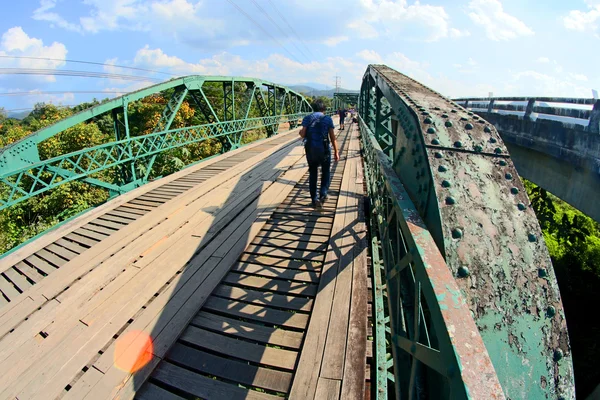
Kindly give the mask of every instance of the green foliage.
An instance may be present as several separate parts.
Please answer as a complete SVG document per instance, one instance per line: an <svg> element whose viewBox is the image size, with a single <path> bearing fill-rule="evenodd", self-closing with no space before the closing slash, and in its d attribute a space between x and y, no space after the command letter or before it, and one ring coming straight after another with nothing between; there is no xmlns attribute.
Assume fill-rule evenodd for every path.
<svg viewBox="0 0 600 400"><path fill-rule="evenodd" d="M600 224L546 191L530 182L525 181L525 186L543 231L544 237L551 256L557 278L566 315L573 356L577 395L583 398L589 394L600 381L600 371L597 367L597 361L600 356L600 347L596 341L600 334L600 320L590 316L587 305L598 304L598 288L600 288Z"/></svg>

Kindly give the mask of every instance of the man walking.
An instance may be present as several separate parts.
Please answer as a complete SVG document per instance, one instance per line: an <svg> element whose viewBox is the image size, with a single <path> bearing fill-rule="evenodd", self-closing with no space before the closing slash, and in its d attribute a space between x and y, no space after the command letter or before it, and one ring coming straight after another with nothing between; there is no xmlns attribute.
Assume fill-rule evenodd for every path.
<svg viewBox="0 0 600 400"><path fill-rule="evenodd" d="M309 167L309 187L313 207L320 208L327 198L328 190L330 183L330 175L331 153L330 142L333 146L335 162L339 160L339 156L333 121L331 117L324 115L326 108L322 101L318 100L313 105L314 113L305 117L302 122L302 128L299 133L302 138L304 138L306 156ZM322 168L321 185L318 197L317 190L318 168Z"/></svg>
<svg viewBox="0 0 600 400"><path fill-rule="evenodd" d="M346 114L346 110L342 109L338 109L339 122L340 128L338 129L342 130L346 127L345 126L344 122Z"/></svg>

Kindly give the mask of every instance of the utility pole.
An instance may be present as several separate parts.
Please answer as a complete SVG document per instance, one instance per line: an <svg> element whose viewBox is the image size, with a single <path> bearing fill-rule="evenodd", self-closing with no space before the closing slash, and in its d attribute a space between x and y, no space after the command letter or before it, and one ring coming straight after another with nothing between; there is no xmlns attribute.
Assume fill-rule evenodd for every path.
<svg viewBox="0 0 600 400"><path fill-rule="evenodd" d="M339 93L339 91L341 83L341 77L336 75L335 78L335 92L338 93Z"/></svg>

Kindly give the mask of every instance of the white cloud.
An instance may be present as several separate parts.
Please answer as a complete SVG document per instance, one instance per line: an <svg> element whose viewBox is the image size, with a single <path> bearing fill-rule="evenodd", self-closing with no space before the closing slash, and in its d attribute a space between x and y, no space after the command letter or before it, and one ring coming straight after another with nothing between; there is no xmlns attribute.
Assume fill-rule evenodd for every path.
<svg viewBox="0 0 600 400"><path fill-rule="evenodd" d="M582 82L588 81L588 79L586 75L574 73L570 73L569 76L572 79L578 81L584 81Z"/></svg>
<svg viewBox="0 0 600 400"><path fill-rule="evenodd" d="M600 2L598 1L587 0L586 3L588 7L587 11L574 10L570 11L568 15L563 18L564 26L568 29L582 32L585 31L594 31L598 30L598 22L600 22Z"/></svg>
<svg viewBox="0 0 600 400"><path fill-rule="evenodd" d="M324 40L323 43L328 46L333 47L342 42L347 41L350 39L346 36L332 36L334 37L330 37Z"/></svg>
<svg viewBox="0 0 600 400"><path fill-rule="evenodd" d="M365 49L355 54L359 57L359 58L368 62L368 63L375 64L379 64L383 63L383 59L382 58L377 52L373 50L369 50Z"/></svg>
<svg viewBox="0 0 600 400"><path fill-rule="evenodd" d="M486 35L489 39L496 41L508 40L517 38L523 36L534 35L533 30L527 26L524 22L513 16L505 12L502 5L499 0L472 0L467 7L472 11L468 13L471 20L476 24L481 26L485 29Z"/></svg>
<svg viewBox="0 0 600 400"><path fill-rule="evenodd" d="M84 0L84 4L90 7L89 15L80 17L77 22L69 22L54 10L57 6L57 0L41 0L39 8L34 11L33 18L39 20L47 21L57 26L82 33L90 33L95 34L104 31L115 31L128 30L139 31L171 36L178 39L197 43L201 40L210 44L210 40L234 30L231 25L227 25L224 20L206 17L207 12L204 2L194 2L186 0ZM247 43L247 38L241 38L232 44L238 45ZM217 46L224 42L215 41Z"/></svg>
<svg viewBox="0 0 600 400"><path fill-rule="evenodd" d="M25 33L21 27L17 26L9 29L3 34L0 43L0 55L7 56L49 58L54 60L45 60L26 58L0 58L0 66L11 68L9 67L44 69L57 69L65 64L67 50L64 44L58 42L54 42L46 47L41 39L34 38ZM35 79L51 82L56 81L54 75Z"/></svg>
<svg viewBox="0 0 600 400"><path fill-rule="evenodd" d="M455 38L467 37L471 35L471 33L470 32L466 30L462 31L458 29L454 28L450 28L449 33L450 37Z"/></svg>
<svg viewBox="0 0 600 400"><path fill-rule="evenodd" d="M550 97L554 96L559 97L589 97L589 88L581 85L582 78L588 78L578 74L560 74L560 76L554 76L534 71L522 71L514 74L511 81L505 85L505 91L504 95L525 96L543 96Z"/></svg>
<svg viewBox="0 0 600 400"><path fill-rule="evenodd" d="M539 57L537 60L537 62L542 63L549 63L550 61L550 59L546 57Z"/></svg>
<svg viewBox="0 0 600 400"><path fill-rule="evenodd" d="M358 34L362 38L376 38L383 33L392 37L397 37L402 33L404 37L432 42L449 36L456 37L467 36L468 32L462 32L457 29L449 30L449 17L444 8L445 7L422 4L418 1L408 6L406 0L397 1L387 0L362 0L358 3L361 9L360 17L349 22L347 26ZM376 27L381 28L381 33Z"/></svg>
<svg viewBox="0 0 600 400"><path fill-rule="evenodd" d="M79 25L67 22L65 19L56 13L49 10L55 8L56 4L56 0L41 0L39 8L34 11L32 18L36 20L50 22L52 27L57 26L72 31L81 32L81 28Z"/></svg>

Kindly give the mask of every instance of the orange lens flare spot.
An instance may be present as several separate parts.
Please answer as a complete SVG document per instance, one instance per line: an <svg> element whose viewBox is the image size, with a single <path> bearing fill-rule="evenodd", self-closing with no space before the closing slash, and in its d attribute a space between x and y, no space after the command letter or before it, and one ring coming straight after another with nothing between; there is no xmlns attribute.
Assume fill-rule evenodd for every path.
<svg viewBox="0 0 600 400"><path fill-rule="evenodd" d="M121 370L131 373L133 373L139 370L149 363L152 358L153 352L153 345L151 337L146 332L138 331L131 331L117 339L114 354L114 365Z"/></svg>

